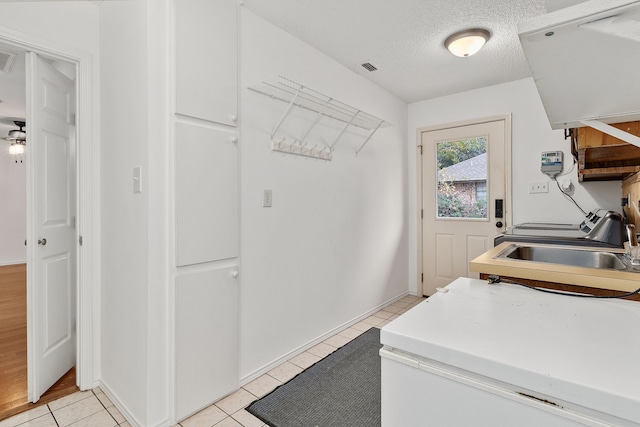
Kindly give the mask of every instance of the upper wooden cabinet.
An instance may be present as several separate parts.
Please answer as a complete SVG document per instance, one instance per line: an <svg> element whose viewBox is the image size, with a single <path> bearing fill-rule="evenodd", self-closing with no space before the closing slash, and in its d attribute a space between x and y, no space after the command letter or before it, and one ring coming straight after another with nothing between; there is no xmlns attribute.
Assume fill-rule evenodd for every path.
<svg viewBox="0 0 640 427"><path fill-rule="evenodd" d="M238 111L238 64L237 21L237 4L235 0L175 0L175 50L176 94L175 113L236 127Z"/></svg>
<svg viewBox="0 0 640 427"><path fill-rule="evenodd" d="M580 182L589 181L620 180L640 171L640 148L590 127L572 129L572 152L578 160L578 177ZM613 124L611 125L636 136L640 136L640 121Z"/></svg>

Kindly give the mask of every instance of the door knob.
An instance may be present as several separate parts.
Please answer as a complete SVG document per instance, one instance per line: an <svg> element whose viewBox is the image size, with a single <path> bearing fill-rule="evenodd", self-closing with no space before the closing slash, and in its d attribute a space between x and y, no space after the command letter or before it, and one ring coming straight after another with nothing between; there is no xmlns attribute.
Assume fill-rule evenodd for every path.
<svg viewBox="0 0 640 427"><path fill-rule="evenodd" d="M231 274L233 278L237 278L239 276L239 272L240 271L236 270L231 273Z"/></svg>
<svg viewBox="0 0 640 427"><path fill-rule="evenodd" d="M502 228L503 226L503 222L501 221L497 221L495 225L496 225L497 228Z"/></svg>
<svg viewBox="0 0 640 427"><path fill-rule="evenodd" d="M43 238L38 240L38 244L43 245L41 246L45 246L47 242L46 238Z"/></svg>

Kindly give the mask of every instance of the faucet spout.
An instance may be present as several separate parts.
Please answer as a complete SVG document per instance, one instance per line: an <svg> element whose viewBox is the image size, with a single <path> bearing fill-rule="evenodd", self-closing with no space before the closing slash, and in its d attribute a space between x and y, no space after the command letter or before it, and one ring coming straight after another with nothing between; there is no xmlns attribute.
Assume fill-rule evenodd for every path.
<svg viewBox="0 0 640 427"><path fill-rule="evenodd" d="M638 246L638 242L637 238L636 229L634 224L627 224L626 227L627 235L629 243L629 245L633 247L637 247Z"/></svg>

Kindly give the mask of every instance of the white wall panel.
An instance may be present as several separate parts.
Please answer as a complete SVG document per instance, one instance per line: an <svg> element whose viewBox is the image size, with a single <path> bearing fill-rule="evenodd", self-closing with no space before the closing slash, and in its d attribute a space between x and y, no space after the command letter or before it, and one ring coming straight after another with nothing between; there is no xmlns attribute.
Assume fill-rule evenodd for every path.
<svg viewBox="0 0 640 427"><path fill-rule="evenodd" d="M177 265L181 266L232 258L238 256L238 181L237 144L232 141L233 135L223 131L179 122L176 126L176 227Z"/></svg>
<svg viewBox="0 0 640 427"><path fill-rule="evenodd" d="M238 344L239 340L238 319L238 282L232 275L237 266L209 271L190 273L176 277L176 419L179 420L208 405L238 388Z"/></svg>
<svg viewBox="0 0 640 427"><path fill-rule="evenodd" d="M176 0L176 113L224 124L235 126L237 113L237 14L236 0Z"/></svg>
<svg viewBox="0 0 640 427"><path fill-rule="evenodd" d="M13 29L22 33L63 44L75 49L80 49L87 52L94 52L97 58L99 41L98 23L100 7L93 2L81 1L43 1L34 2L28 1L1 1L0 6L0 26Z"/></svg>
<svg viewBox="0 0 640 427"><path fill-rule="evenodd" d="M241 7L241 143L241 258L242 262L241 299L241 377L243 381L261 373L279 358L407 291L407 262L406 119L407 104L313 48ZM282 75L311 88L388 121L394 126L378 130L356 158L355 152L365 140L367 133L351 127L339 140L330 162L273 152L270 148L270 135L288 105L252 91L246 87ZM296 108L279 129L287 137L300 138L309 128L316 116ZM323 118L309 135L309 144L332 143L345 125ZM261 207L264 189L273 190L273 207ZM273 331L287 331L277 335Z"/></svg>
<svg viewBox="0 0 640 427"><path fill-rule="evenodd" d="M0 156L1 165L0 170L0 203L2 207L0 211L0 246L0 266L26 262L26 247L24 243L26 236L26 163L14 163L14 159L8 153L8 149L4 146L5 150Z"/></svg>
<svg viewBox="0 0 640 427"><path fill-rule="evenodd" d="M149 218L160 215L148 209L148 198L152 191L133 192L132 172L134 167L142 167L144 184L149 166L150 145L148 134L148 77L146 3L138 1L106 1L100 5L100 20L96 27L100 29L100 152L95 154L100 157L100 214L101 236L100 249L102 282L100 295L101 325L101 365L99 374L101 383L121 405L132 425L149 425L149 416L156 416L148 411L148 384L151 376L162 376L163 372L155 371L150 374L150 354L160 357L160 351L151 350L148 339L150 302L148 297L155 292L166 292L161 281L149 282L149 257L157 249L148 244L150 235L157 235L165 230L149 228ZM163 325L161 317L154 317L152 321ZM154 139L153 151L159 151Z"/></svg>

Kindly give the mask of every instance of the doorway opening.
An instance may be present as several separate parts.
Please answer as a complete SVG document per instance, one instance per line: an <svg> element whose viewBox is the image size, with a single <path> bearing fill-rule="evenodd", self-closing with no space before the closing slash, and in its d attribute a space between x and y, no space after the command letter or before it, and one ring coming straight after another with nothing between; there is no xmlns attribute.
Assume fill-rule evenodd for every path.
<svg viewBox="0 0 640 427"><path fill-rule="evenodd" d="M419 221L418 231L419 253L418 263L419 291L423 295L428 296L459 277L473 277L478 274L469 270L469 262L493 246L492 237L503 231L511 222L511 134L510 115L418 129L418 145L421 149L418 156Z"/></svg>
<svg viewBox="0 0 640 427"><path fill-rule="evenodd" d="M60 160L60 145L53 140L61 140L61 133L49 129L37 136L37 142L30 136L23 143L26 152L18 155L9 152L11 141L0 146L0 159L3 175L12 173L14 179L0 183L0 194L12 196L6 203L13 208L2 213L12 217L2 223L11 224L13 231L0 245L0 351L2 355L0 369L0 420L39 405L47 403L79 389L80 380L76 375L76 363L81 337L76 338L76 312L86 311L77 302L77 261L79 257L75 249L78 198L76 174L77 133L75 125L63 149L73 155L64 160L65 177L61 179L60 168L50 168L49 174L37 172L43 165L36 158L52 161ZM37 74L25 58L38 56L49 66L77 87L76 68L78 63L67 62L63 58L36 54L37 42L22 43L30 37L12 32L6 39L0 27L0 51L7 51L13 54L11 67L0 72L0 84L4 99L0 106L0 136L8 135L2 127L18 120L43 124L42 114L34 109L34 99L44 99L44 107L54 112L61 104L53 105L66 96L72 108L67 113L75 121L76 94L57 96L54 86L50 86L47 93L34 94L33 76ZM65 302L52 297L44 306L34 307L34 294L55 293L55 285L49 280L56 267L55 256L50 253L55 244L50 244L45 250L46 240L38 237L42 228L33 228L38 218L54 219L55 206L33 202L36 193L42 191L42 187L52 187L55 180L64 182L69 217L74 231L68 243L75 248L71 251L73 262L67 272L67 286L72 292ZM32 370L34 351L28 350L35 334L49 339L50 349L60 344L51 340L58 325L46 324L45 331L37 329L33 324L34 312L41 312L43 307L49 312L56 311L64 312L73 333L73 359L70 366L42 391L33 391L33 372L39 372L38 376L50 369L39 365ZM36 128L26 124L26 132L36 134ZM34 247L44 253L36 260ZM46 283L44 289L35 287L35 282ZM82 317L78 319L78 328L82 323ZM22 168L21 172L9 167ZM5 184L13 185L10 190Z"/></svg>

